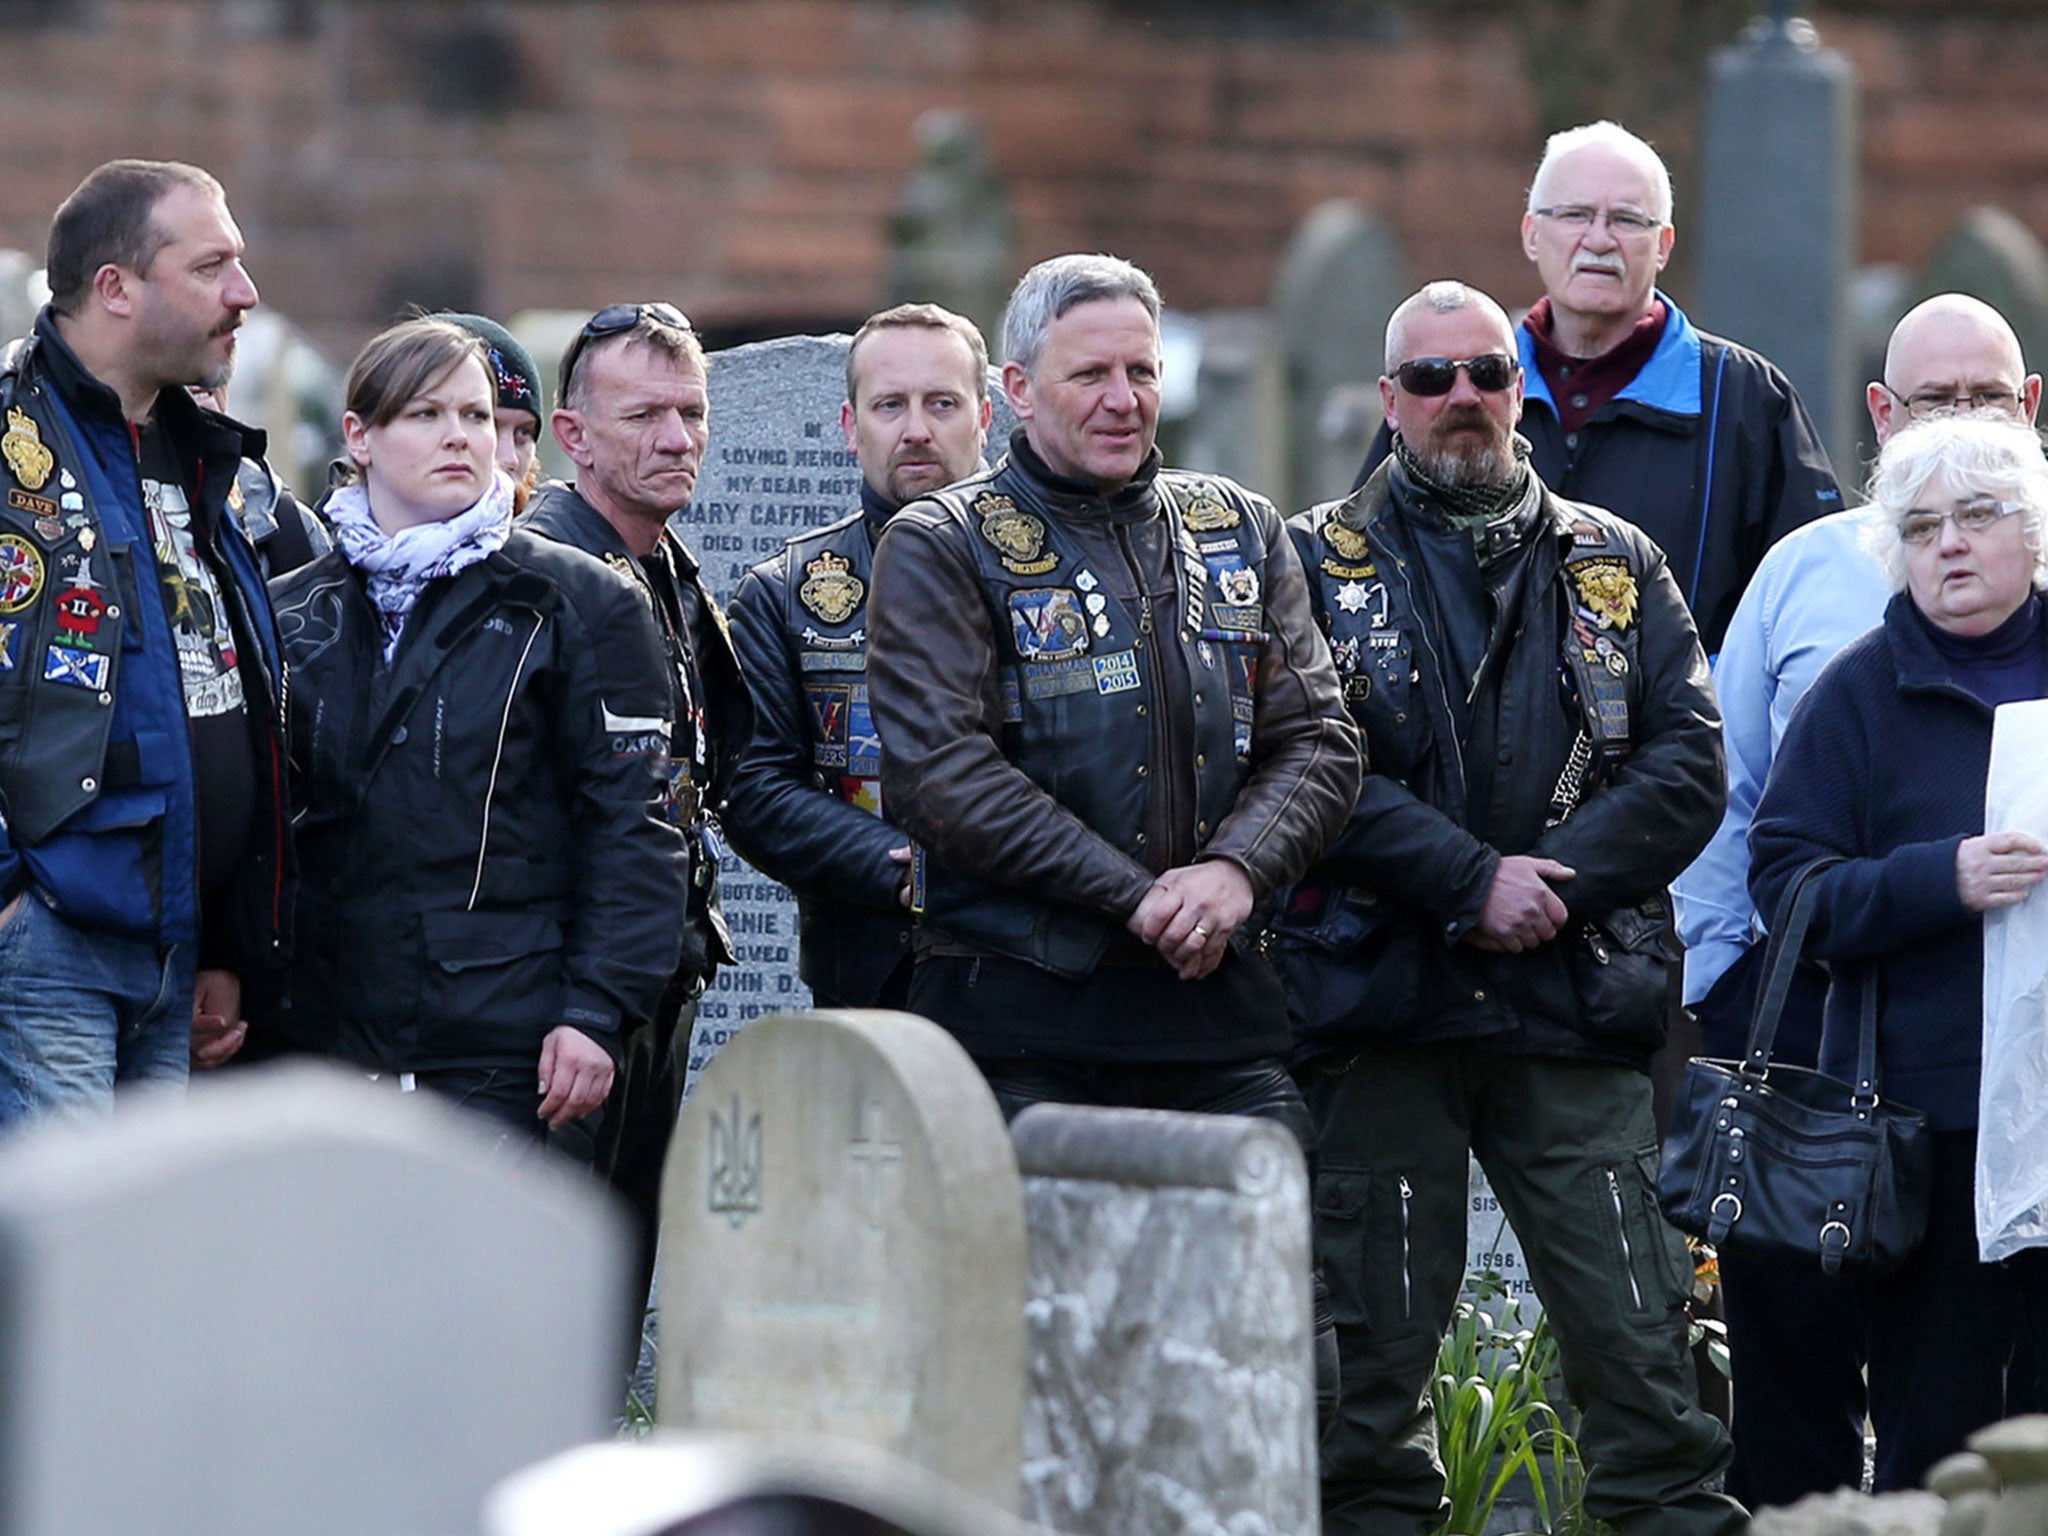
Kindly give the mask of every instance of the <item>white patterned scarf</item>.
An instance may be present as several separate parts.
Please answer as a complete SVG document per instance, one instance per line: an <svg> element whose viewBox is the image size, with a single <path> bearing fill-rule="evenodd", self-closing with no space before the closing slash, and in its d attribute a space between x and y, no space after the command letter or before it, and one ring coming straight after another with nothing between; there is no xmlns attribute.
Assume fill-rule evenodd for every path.
<svg viewBox="0 0 2048 1536"><path fill-rule="evenodd" d="M384 630L383 659L390 664L412 609L428 581L457 574L503 547L510 533L513 515L513 482L501 471L494 470L490 487L479 501L447 520L414 525L392 535L385 533L371 512L365 487L360 482L343 486L331 494L326 506L336 540L350 564L365 573L368 593L380 616Z"/></svg>

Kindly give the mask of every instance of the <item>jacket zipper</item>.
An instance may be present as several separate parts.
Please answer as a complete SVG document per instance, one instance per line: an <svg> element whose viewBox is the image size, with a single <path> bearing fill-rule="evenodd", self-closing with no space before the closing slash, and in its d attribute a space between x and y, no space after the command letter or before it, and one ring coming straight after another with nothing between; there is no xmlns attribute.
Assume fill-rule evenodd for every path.
<svg viewBox="0 0 2048 1536"><path fill-rule="evenodd" d="M1412 1282L1410 1226L1410 1206L1413 1192L1409 1179L1403 1174L1398 1181L1401 1209L1400 1216L1401 1232L1403 1313L1404 1321L1412 1316Z"/></svg>
<svg viewBox="0 0 2048 1536"><path fill-rule="evenodd" d="M1138 597L1138 626L1148 687L1150 756L1153 765L1161 768L1161 781L1148 797L1147 834L1159 839L1154 855L1163 859L1172 856L1174 831L1180 824L1175 814L1174 788L1164 771L1170 759L1163 736L1166 716L1164 668L1159 659L1152 597L1124 526L1115 526L1115 538Z"/></svg>
<svg viewBox="0 0 2048 1536"><path fill-rule="evenodd" d="M1643 1310L1643 1300L1633 1267L1633 1254L1626 1228L1623 1203L1618 1177L1613 1169L1609 1168L1605 1172L1617 1223L1625 1269L1628 1275L1633 1308Z"/></svg>

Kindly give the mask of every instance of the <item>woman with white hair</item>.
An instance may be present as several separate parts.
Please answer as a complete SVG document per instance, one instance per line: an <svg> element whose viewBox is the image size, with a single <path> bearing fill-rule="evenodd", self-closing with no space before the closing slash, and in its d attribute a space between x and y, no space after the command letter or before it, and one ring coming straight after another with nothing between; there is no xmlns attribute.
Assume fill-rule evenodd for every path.
<svg viewBox="0 0 2048 1536"><path fill-rule="evenodd" d="M2005 417L1944 417L1908 427L1886 443L1873 469L1871 547L1896 589L1880 626L1846 648L1802 700L1772 768L1751 829L1751 887L1759 912L1771 912L1794 875L1822 856L1844 860L1816 877L1817 897L1806 953L1831 964L1822 1067L1850 1077L1863 987L1877 987L1880 1092L1927 1114L1934 1172L1926 1235L1904 1268L1855 1282L1867 1349L1870 1416L1877 1432L1876 1489L1912 1488L1973 1430L2006 1415L2005 1375L2023 1322L2015 1265L1978 1262L1973 1191L1981 1048L1983 912L2023 901L2048 870L2048 850L2029 833L1985 827L1985 794L1995 707L2048 694L2048 641L2041 592L2048 584L2048 464L2034 431Z"/></svg>

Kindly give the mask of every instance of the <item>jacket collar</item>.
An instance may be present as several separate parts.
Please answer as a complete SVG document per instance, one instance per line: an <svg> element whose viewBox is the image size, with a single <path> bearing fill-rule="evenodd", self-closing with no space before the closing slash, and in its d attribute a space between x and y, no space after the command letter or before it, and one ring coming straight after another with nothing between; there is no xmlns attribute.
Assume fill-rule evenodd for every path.
<svg viewBox="0 0 2048 1536"><path fill-rule="evenodd" d="M1074 521L1140 522L1158 514L1160 505L1156 480L1164 460L1155 444L1131 480L1107 496L1095 485L1056 474L1031 447L1025 430L1021 425L1012 432L1006 463L1011 472L1021 477L1045 510Z"/></svg>
<svg viewBox="0 0 2048 1536"><path fill-rule="evenodd" d="M553 479L540 486L521 521L546 534L558 529L579 547L603 556L613 555L638 564L622 535L572 484ZM666 552L681 576L693 580L699 572L698 562L670 527L664 526L653 553Z"/></svg>
<svg viewBox="0 0 2048 1536"><path fill-rule="evenodd" d="M1679 416L1698 417L1702 408L1701 362L1703 349L1700 335L1671 297L1660 289L1654 293L1666 306L1669 314L1659 344L1633 380L1613 397ZM1525 399L1544 403L1555 416L1558 407L1538 364L1534 337L1524 324L1516 331L1519 359L1523 367Z"/></svg>
<svg viewBox="0 0 2048 1536"><path fill-rule="evenodd" d="M1948 692L1988 709L1974 692L1956 682L1949 663L1935 647L1912 608L1911 593L1900 590L1888 603L1881 622L1903 690ZM2048 635L2044 635L2044 651L2048 651Z"/></svg>

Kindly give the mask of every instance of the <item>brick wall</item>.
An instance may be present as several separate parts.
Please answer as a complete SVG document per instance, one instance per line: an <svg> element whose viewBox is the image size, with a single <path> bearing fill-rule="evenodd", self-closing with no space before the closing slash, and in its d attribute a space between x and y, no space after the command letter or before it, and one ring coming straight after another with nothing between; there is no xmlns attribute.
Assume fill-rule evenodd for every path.
<svg viewBox="0 0 2048 1536"><path fill-rule="evenodd" d="M1262 6L1049 0L448 0L428 6L355 0L0 0L0 243L40 251L51 210L87 168L118 153L175 156L203 162L226 182L266 297L342 355L405 302L464 303L498 312L668 294L715 328L841 323L872 308L886 284L886 219L915 160L910 126L928 107L964 107L981 121L1017 212L1022 259L1080 247L1114 250L1151 267L1180 308L1261 304L1289 232L1323 198L1352 195L1383 211L1403 233L1417 276L1460 274L1513 300L1530 287L1511 229L1544 126L1529 59L1552 48L1509 3L1273 0ZM2036 6L1868 0L1815 14L1825 39L1857 63L1864 91L1864 256L1917 262L1969 204L1996 200L2048 236L2048 15ZM1682 60L1645 60L1629 94L1588 101L1582 116L1621 110L1673 148L1685 203L1695 70Z"/></svg>

